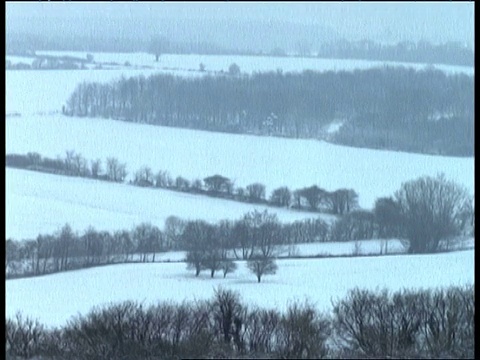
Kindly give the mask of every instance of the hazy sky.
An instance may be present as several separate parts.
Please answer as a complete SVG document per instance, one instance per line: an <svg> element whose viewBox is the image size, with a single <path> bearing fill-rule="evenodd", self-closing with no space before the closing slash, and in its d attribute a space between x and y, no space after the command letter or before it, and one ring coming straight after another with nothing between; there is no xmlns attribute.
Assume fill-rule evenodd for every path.
<svg viewBox="0 0 480 360"><path fill-rule="evenodd" d="M144 17L153 18L170 18L189 19L193 18L212 19L260 20L268 22L273 20L322 25L329 27L348 39L355 40L366 38L379 41L418 40L423 39L433 42L439 42L457 40L474 45L474 2L386 2L382 3L372 2L272 2L189 2L180 3L164 2L106 2L102 3L76 2L54 2L36 1L27 3L6 2L7 30L9 24L22 22L22 18L34 17L43 19L47 22L60 18L65 19L77 19L81 17L110 20L127 19L138 21Z"/></svg>

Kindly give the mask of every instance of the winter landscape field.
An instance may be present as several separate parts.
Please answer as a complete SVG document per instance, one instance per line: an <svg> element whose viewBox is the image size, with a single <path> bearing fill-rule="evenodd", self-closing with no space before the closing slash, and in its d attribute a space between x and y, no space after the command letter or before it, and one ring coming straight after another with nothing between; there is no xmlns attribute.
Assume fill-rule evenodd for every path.
<svg viewBox="0 0 480 360"><path fill-rule="evenodd" d="M434 175L442 171L450 178L473 191L474 159L445 157L347 147L314 140L300 140L216 133L129 123L102 119L73 118L56 115L34 115L6 118L6 148L8 153L19 153L36 152L49 157L64 156L66 151L74 150L89 160L100 158L103 162L108 157L114 156L126 164L131 177L141 166L148 165L153 171L166 170L174 177L182 176L188 179L202 179L210 175L219 174L234 180L236 186L245 186L256 181L265 184L268 192L279 186L295 188L316 184L329 190L345 187L355 189L359 195L359 202L362 207L371 208L377 197L392 195L404 181L425 175ZM397 161L390 161L393 155Z"/></svg>
<svg viewBox="0 0 480 360"><path fill-rule="evenodd" d="M185 263L138 264L116 265L28 279L6 281L6 302L7 316L13 316L16 311L21 311L51 326L63 325L75 315L87 313L93 307L128 300L134 300L148 304L161 300L180 302L184 300L206 299L211 297L215 288L222 287L238 291L247 303L267 308L287 309L288 304L296 300L302 302L307 300L323 311L330 311L331 300L344 296L351 287L359 286L373 290L387 288L393 291L405 288L432 288L451 285L461 285L474 282L474 250L435 255L397 256L355 258L299 260L280 260L278 273L274 276L266 277L262 284L257 284L255 278L247 270L244 262L239 262L239 270L225 279L220 276L211 280L208 275L197 278L191 273L185 271ZM440 271L446 267L450 271Z"/></svg>
<svg viewBox="0 0 480 360"><path fill-rule="evenodd" d="M474 158L454 158L346 147L313 140L298 140L227 134L135 124L102 119L68 118L56 113L69 92L80 81L107 79L116 76L134 74L123 70L85 70L72 73L61 72L52 82L50 71L23 71L7 72L7 113L19 112L21 116L6 117L6 153L40 152L43 156L55 157L73 149L88 159L116 156L126 163L131 174L144 164L192 179L219 173L234 179L236 184L244 186L256 181L266 184L268 189L286 185L293 188L315 183L332 190L341 187L354 188L359 194L360 206L371 208L377 197L392 195L404 181L425 175L434 175L442 171L450 178L464 185L473 192ZM264 306L272 305L284 307L292 299L291 294L309 298L326 310L332 297L343 295L350 286L385 287L399 289L405 286L426 287L473 282L473 250L453 254L430 255L427 262L423 257L354 258L313 260L281 260L279 275L266 280L262 292L244 269L224 280L196 279L184 270L185 264L121 265L7 282L7 315L21 309L49 324L60 324L76 313L88 311L92 306L132 298L142 301L209 297L216 285L223 285L241 292L246 300ZM40 233L52 233L68 222L77 231L82 231L90 225L100 229L110 230L129 228L145 220L161 227L168 216L174 215L187 219L204 219L210 221L239 218L248 211L263 207L161 190L136 188L123 184L114 185L98 181L59 176L14 169L6 169L6 236L16 238L33 238ZM291 221L314 216L309 213L278 209L274 211L281 221ZM75 286L76 290L63 292L69 297L51 296L66 286ZM301 280L314 275L317 286L303 286ZM33 304L28 300L41 287L43 295ZM437 270L441 267L453 269L448 275ZM126 274L137 281L121 281ZM106 286L107 283L120 284L118 288ZM26 91L26 86L34 87L37 91ZM187 55L184 67L191 66ZM406 275L399 270L405 267L409 269ZM156 70L138 70L148 74ZM108 54L110 62L117 58Z"/></svg>
<svg viewBox="0 0 480 360"><path fill-rule="evenodd" d="M37 166L7 166L5 172L5 233L7 247L16 253L6 257L6 271L16 265L15 276L6 280L6 318L13 318L18 314L38 321L49 329L64 327L92 310L126 301L136 301L148 307L162 301L177 303L211 299L220 289L236 291L247 306L288 312L292 304L309 302L321 313L332 314L336 300L344 299L354 287L373 291L434 290L475 284L474 202L475 156L444 156L337 145L327 135L323 140L254 135L197 130L69 114L63 110L72 92L83 82L109 83L113 80L141 75L168 74L185 77L226 75L234 62L245 76L261 72L341 71L351 73L378 67L406 67L416 70L438 69L446 75L463 74L470 79L474 77L474 67L441 64L304 57L176 54L162 54L156 63L154 54L43 50L34 52L36 56L90 58L82 70L36 69L6 71L5 151L20 156L38 152L43 158L63 160L67 152L79 153L89 164L98 159L105 168L108 158L115 158L126 165L127 176L120 181L101 176L69 174ZM462 230L450 232L433 251L411 246L417 238L387 217L412 220L415 207L407 214L400 207L401 199L410 197L404 184L420 178L441 182L447 180L461 189L456 196L467 201L447 209L461 213L452 223ZM117 230L126 230L134 239L137 224L150 224L166 234L166 220L172 216L182 219L182 227L175 246L143 249L121 251L104 256L86 232L89 227L114 234ZM212 246L198 240L205 237L212 242L228 233L233 238L237 233L253 239L250 258L233 255L231 251L250 248L235 236L235 242L222 243L222 265L213 269L191 257ZM308 233L306 219L322 219L328 232L321 240L295 244L275 243L276 229L296 221L298 234ZM166 171L173 178L182 177L193 183L197 179L204 189L194 192L193 184L186 192L175 186L139 185L137 171L148 166L154 178L159 171ZM265 186L262 202L208 188L206 177L220 175L229 178L235 191L257 182ZM342 209L319 210L304 193L314 184L322 189L325 202L331 201L339 189L353 189L358 196ZM258 261L254 247L269 261L279 266L260 279L252 268L252 261ZM321 132L332 135L351 119L339 108L328 125L321 124ZM271 192L286 186L293 192L287 205L273 206L269 199ZM70 245L60 255L54 246L61 244L64 224L71 226ZM69 250L83 247L86 253L70 254L72 261L85 261L84 269L68 267ZM5 59L12 64L35 62L32 56L8 54ZM451 121L451 113L432 116L432 121ZM357 228L374 236L351 239ZM431 195L425 207L435 212L436 199ZM222 274L223 269L234 261L238 269ZM145 254L155 254L153 263L145 262ZM433 221L426 215L421 221L430 226ZM277 217L270 218L260 216L265 210ZM113 254L126 261L107 260ZM459 118L469 112L456 109ZM52 271L45 271L50 258ZM220 220L230 220L222 229ZM43 259L43 273L39 271Z"/></svg>

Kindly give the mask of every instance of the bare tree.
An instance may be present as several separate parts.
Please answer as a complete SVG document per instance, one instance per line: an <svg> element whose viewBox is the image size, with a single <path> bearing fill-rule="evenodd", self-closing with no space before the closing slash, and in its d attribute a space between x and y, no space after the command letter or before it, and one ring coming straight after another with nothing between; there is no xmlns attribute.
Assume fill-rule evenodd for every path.
<svg viewBox="0 0 480 360"><path fill-rule="evenodd" d="M376 233L374 216L372 212L365 210L355 210L345 215L334 223L332 227L330 236L332 241L346 241L366 239L372 239Z"/></svg>
<svg viewBox="0 0 480 360"><path fill-rule="evenodd" d="M181 238L186 226L186 222L178 217L174 216L169 216L165 221L164 233L165 237L165 246L170 249L179 249L181 244Z"/></svg>
<svg viewBox="0 0 480 360"><path fill-rule="evenodd" d="M287 309L286 314L282 315L278 337L278 348L277 353L280 358L291 359L309 359L314 358L318 359L325 358L329 353L327 342L331 332L331 326L329 317L319 313L315 307L308 303L302 304L295 303Z"/></svg>
<svg viewBox="0 0 480 360"><path fill-rule="evenodd" d="M164 188L169 187L170 181L171 183L171 178L168 172L163 170L160 170L157 174L155 178L155 186L157 187Z"/></svg>
<svg viewBox="0 0 480 360"><path fill-rule="evenodd" d="M107 166L106 173L107 177L110 181L119 182L123 182L127 174L126 169L126 164L121 164L118 160L118 159L111 157L112 158L107 158Z"/></svg>
<svg viewBox="0 0 480 360"><path fill-rule="evenodd" d="M315 185L313 185L310 187L304 188L300 190L298 194L302 197L305 198L309 205L311 210L317 211L319 209L319 205L327 198L327 192L323 189L322 189Z"/></svg>
<svg viewBox="0 0 480 360"><path fill-rule="evenodd" d="M195 179L191 181L191 187L194 193L195 192L201 192L203 189L203 185L201 180L199 179Z"/></svg>
<svg viewBox="0 0 480 360"><path fill-rule="evenodd" d="M256 255L249 259L247 263L247 266L251 272L255 274L259 284L263 275L268 275L275 274L278 268L277 263L276 265L275 259L271 258L266 258L260 255Z"/></svg>
<svg viewBox="0 0 480 360"><path fill-rule="evenodd" d="M260 202L264 200L265 200L265 193L266 193L265 189L265 185L264 185L260 183L255 183L248 185L246 188L248 196L250 201L255 202Z"/></svg>
<svg viewBox="0 0 480 360"><path fill-rule="evenodd" d="M205 187L206 187L208 191L216 193L223 192L227 192L229 187L231 183L230 179L227 178L220 175L214 175L204 179Z"/></svg>
<svg viewBox="0 0 480 360"><path fill-rule="evenodd" d="M405 234L410 242L409 253L425 253L437 251L441 240L458 235L462 230L462 214L466 203L472 203L472 199L465 188L451 181L447 180L443 174L433 177L424 177L411 181L402 184L401 188L395 194L395 198L401 209Z"/></svg>
<svg viewBox="0 0 480 360"><path fill-rule="evenodd" d="M190 184L189 180L184 178L180 176L178 176L175 180L175 187L179 190L184 191L188 191L190 187Z"/></svg>
<svg viewBox="0 0 480 360"><path fill-rule="evenodd" d="M93 178L98 178L98 177L102 170L101 161L100 159L96 159L91 161L91 166L90 171L91 173Z"/></svg>
<svg viewBox="0 0 480 360"><path fill-rule="evenodd" d="M137 245L137 249L142 255L142 262L148 262L148 254L152 254L152 262L156 261L155 260L155 254L162 249L162 239L163 235L158 227L155 226L150 223L142 223L135 228L132 234L132 238Z"/></svg>
<svg viewBox="0 0 480 360"><path fill-rule="evenodd" d="M237 346L237 350L241 350L242 346L240 337L240 333L246 313L240 301L239 294L229 290L224 290L220 288L215 290L215 295L212 307L214 320L217 328L222 337L223 342L230 345L232 338Z"/></svg>
<svg viewBox="0 0 480 360"><path fill-rule="evenodd" d="M401 225L402 219L400 205L391 197L383 197L376 200L373 211L376 222L378 226L378 235L382 240L381 248L380 252L382 253L382 249L384 246L384 252L388 254L388 238L400 237L402 228Z"/></svg>
<svg viewBox="0 0 480 360"><path fill-rule="evenodd" d="M292 195L288 187L281 187L279 188L274 190L271 195L270 200L270 201L273 205L285 207L289 207L292 199Z"/></svg>
<svg viewBox="0 0 480 360"><path fill-rule="evenodd" d="M69 253L74 241L76 240L76 236L68 223L66 223L59 232L58 239L59 250L60 260L60 271L68 269Z"/></svg>
<svg viewBox="0 0 480 360"><path fill-rule="evenodd" d="M72 159L72 165L73 169L72 170L75 176L88 176L90 175L88 165L88 163L86 159L82 157L82 155L78 153L75 153Z"/></svg>
<svg viewBox="0 0 480 360"><path fill-rule="evenodd" d="M124 261L128 261L132 254L135 249L135 245L132 239L129 231L125 230L120 230L114 232L113 236L115 239L117 243L120 248L120 252L125 256Z"/></svg>
<svg viewBox="0 0 480 360"><path fill-rule="evenodd" d="M195 269L195 276L199 275L201 271L205 267L204 263L207 255L207 244L212 238L214 234L213 226L202 220L189 221L186 225L182 235L182 240L183 248L187 251L187 255L186 259L187 263L187 268L191 269L191 268Z"/></svg>
<svg viewBox="0 0 480 360"><path fill-rule="evenodd" d="M137 185L146 187L153 186L154 179L153 178L153 174L151 168L147 166L144 166L139 169L135 175L134 183Z"/></svg>
<svg viewBox="0 0 480 360"><path fill-rule="evenodd" d="M223 271L224 279L228 273L232 273L236 271L238 267L236 263L232 260L230 260L226 259L228 260L223 260L221 267L221 268Z"/></svg>
<svg viewBox="0 0 480 360"><path fill-rule="evenodd" d="M29 318L24 319L20 313L17 313L14 319L8 319L6 322L6 341L7 355L10 353L20 357L28 359L32 358L41 351L41 347L45 337L45 331L43 326L37 320L33 320Z"/></svg>
<svg viewBox="0 0 480 360"><path fill-rule="evenodd" d="M331 205L332 211L335 215L336 214L342 215L349 212L353 210L357 207L358 203L358 194L352 189L339 189L329 194L328 194L327 198Z"/></svg>

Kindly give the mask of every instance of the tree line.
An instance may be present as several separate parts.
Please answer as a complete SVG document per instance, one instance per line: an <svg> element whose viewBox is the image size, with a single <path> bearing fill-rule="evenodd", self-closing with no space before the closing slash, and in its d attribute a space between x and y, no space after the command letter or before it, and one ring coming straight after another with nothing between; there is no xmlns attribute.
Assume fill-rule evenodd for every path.
<svg viewBox="0 0 480 360"><path fill-rule="evenodd" d="M313 212L326 212L336 215L344 215L358 208L358 195L355 190L342 188L331 192L314 185L292 191L285 186L274 189L269 197L266 196L266 186L258 181L243 187L236 187L233 180L217 174L201 179L189 180L181 176L174 178L166 170L160 170L155 174L149 166L142 166L135 174L130 184L141 187L152 187L222 198L237 201L279 207L284 207ZM126 169L126 164L113 157L106 158L105 167L100 159L87 161L81 154L72 150L66 152L65 159L59 156L55 159L44 157L37 153L32 152L25 155L19 154L6 154L5 158L6 166L37 171L116 182L124 182L128 173Z"/></svg>
<svg viewBox="0 0 480 360"><path fill-rule="evenodd" d="M204 270L209 270L212 277L218 272L222 272L224 277L237 269L234 260L247 260L249 267L257 267L252 270L260 283L262 275L269 273L276 268L274 263L283 245L328 241L329 224L320 219L306 219L284 224L280 223L275 214L255 210L246 214L238 220L222 220L214 224L201 220L184 220L175 216L169 216L165 221L163 230L150 223L141 223L131 230L103 231L90 226L80 234L73 231L70 225L66 224L53 234L39 234L36 239L15 240L10 238L6 240L5 272L8 278L23 276L35 276L81 268L117 263L136 262L154 262L158 253L175 250L186 252L187 268L195 270L196 277Z"/></svg>
<svg viewBox="0 0 480 360"><path fill-rule="evenodd" d="M85 315L78 315L62 327L48 328L36 320L24 317L19 313L13 318L6 318L6 358L79 359L115 359L240 358L290 358L303 359L336 358L474 358L474 285L428 290L376 291L354 288L343 298L332 301L333 309L332 313L323 313L309 303L292 303L283 313L276 309L265 309L245 304L238 293L218 288L210 300L191 302L185 301L181 304L162 302L149 306L129 301L96 308Z"/></svg>
<svg viewBox="0 0 480 360"><path fill-rule="evenodd" d="M447 75L443 72L432 68L417 71L411 68L393 67L383 67L364 70L290 73L274 72L233 75L229 73L215 77L185 78L164 74L123 78L107 83L84 82L78 85L62 109L65 116L100 117L150 124L234 133L241 133L300 138L327 138L326 126L334 120L340 119L345 122L337 133L329 135L331 141L347 145L458 156L472 156L474 152L472 131L474 110L473 77L462 74Z"/></svg>
<svg viewBox="0 0 480 360"><path fill-rule="evenodd" d="M402 41L395 44L387 44L377 43L371 40L355 41L350 41L345 40L321 44L317 57L328 58L353 59L359 59L383 61L389 61L423 63L434 64L445 64L465 66L474 66L474 51L460 42L449 42L437 44L433 44L424 40L416 42L410 41Z"/></svg>
<svg viewBox="0 0 480 360"><path fill-rule="evenodd" d="M330 225L319 218L302 220L287 224L281 224L275 214L255 210L234 221L225 219L213 225L202 220L186 221L172 216L167 218L163 232L157 227L147 223L140 224L133 231L99 232L92 228L87 229L83 235L77 236L67 224L55 235L39 235L36 240L18 241L7 239L5 264L7 276L40 274L108 263L132 261L133 254L139 255L142 262L155 261L155 254L160 251L183 250L187 252L186 259L189 268L194 270L197 277L202 270L210 270L212 278L217 271L223 271L224 276L237 269L232 260L237 259L247 260L249 269L256 275L259 283L263 274L275 273L276 267L275 261L280 246L307 242L344 241L379 238L384 239L396 238L404 239L409 253L420 254L451 250L459 235L474 236L474 208L473 199L465 188L439 174L434 177L426 176L403 183L393 196L378 198L373 210L356 210L345 215Z"/></svg>

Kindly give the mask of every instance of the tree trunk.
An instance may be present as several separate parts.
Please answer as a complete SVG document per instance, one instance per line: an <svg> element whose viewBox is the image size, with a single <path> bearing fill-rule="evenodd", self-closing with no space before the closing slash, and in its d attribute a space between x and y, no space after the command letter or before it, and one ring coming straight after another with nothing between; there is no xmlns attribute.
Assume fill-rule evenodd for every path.
<svg viewBox="0 0 480 360"><path fill-rule="evenodd" d="M258 283L262 282L261 281L261 275L257 275Z"/></svg>
<svg viewBox="0 0 480 360"><path fill-rule="evenodd" d="M213 268L211 271L211 278L215 277L214 276L215 271Z"/></svg>

